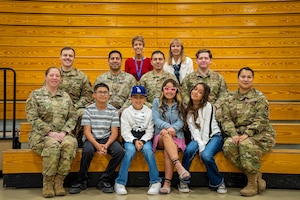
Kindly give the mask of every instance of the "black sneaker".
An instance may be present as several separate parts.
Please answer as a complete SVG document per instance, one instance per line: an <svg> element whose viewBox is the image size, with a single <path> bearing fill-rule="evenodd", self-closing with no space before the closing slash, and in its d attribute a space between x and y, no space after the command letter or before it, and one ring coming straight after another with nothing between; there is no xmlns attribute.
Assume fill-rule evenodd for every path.
<svg viewBox="0 0 300 200"><path fill-rule="evenodd" d="M98 181L97 188L98 189L105 193L113 193L114 189L113 191L113 186L109 183L101 181L99 183Z"/></svg>
<svg viewBox="0 0 300 200"><path fill-rule="evenodd" d="M82 190L86 190L87 187L85 183L76 183L74 184L70 187L69 192L71 194L75 194L80 193Z"/></svg>

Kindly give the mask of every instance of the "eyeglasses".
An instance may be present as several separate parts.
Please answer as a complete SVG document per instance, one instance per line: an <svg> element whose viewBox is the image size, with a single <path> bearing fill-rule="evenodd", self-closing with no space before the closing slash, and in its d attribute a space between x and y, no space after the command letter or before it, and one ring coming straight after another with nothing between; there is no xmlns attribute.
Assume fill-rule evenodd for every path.
<svg viewBox="0 0 300 200"><path fill-rule="evenodd" d="M106 95L110 94L106 91L96 91L98 92L94 92L100 95Z"/></svg>
<svg viewBox="0 0 300 200"><path fill-rule="evenodd" d="M176 92L177 90L177 88L175 87L163 87L163 90L167 92L171 91L172 92Z"/></svg>

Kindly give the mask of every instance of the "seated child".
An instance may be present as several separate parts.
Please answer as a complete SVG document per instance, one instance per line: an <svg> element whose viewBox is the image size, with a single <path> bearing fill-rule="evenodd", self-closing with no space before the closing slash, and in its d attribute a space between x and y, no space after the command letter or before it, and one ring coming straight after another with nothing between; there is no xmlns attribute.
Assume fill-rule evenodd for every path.
<svg viewBox="0 0 300 200"><path fill-rule="evenodd" d="M144 156L149 168L150 185L149 189L147 193L153 195L158 194L161 186L161 179L157 168L156 161L152 147L152 143L151 140L153 136L154 128L152 117L152 110L143 104L146 102L146 89L142 86L133 86L131 92L131 101L132 105L127 108L122 112L121 119L121 134L125 142L124 146L125 148L125 154L121 164L120 170L117 179L115 180L115 184L114 188L116 193L121 195L127 193L125 186L128 180L128 170L132 161L132 160L136 153L136 151L141 151L144 155Z"/></svg>
<svg viewBox="0 0 300 200"><path fill-rule="evenodd" d="M108 103L109 96L109 87L103 83L99 83L94 86L94 93L95 101L96 102L85 108L82 119L81 125L84 126L84 142L82 148L82 156L77 180L71 187L69 191L70 194L76 194L87 188L88 174L88 169L89 167L95 152L102 156L109 154L111 157L106 169L101 175L97 184L97 189L101 190L105 193L112 193L113 191L114 174L124 155L124 150L117 140L118 136L118 128L120 124L119 120L118 111L117 109Z"/></svg>

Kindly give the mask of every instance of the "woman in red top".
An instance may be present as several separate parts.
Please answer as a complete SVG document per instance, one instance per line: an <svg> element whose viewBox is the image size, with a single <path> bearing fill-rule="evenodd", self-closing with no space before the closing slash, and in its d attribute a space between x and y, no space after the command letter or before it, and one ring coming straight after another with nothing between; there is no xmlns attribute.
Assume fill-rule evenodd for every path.
<svg viewBox="0 0 300 200"><path fill-rule="evenodd" d="M145 45L144 37L142 36L136 36L132 38L132 47L135 53L134 57L132 58L128 58L125 62L125 72L132 74L136 79L138 81L140 80L141 76L147 72L152 70L153 68L153 66L151 64L151 59L149 58L144 57L143 52Z"/></svg>

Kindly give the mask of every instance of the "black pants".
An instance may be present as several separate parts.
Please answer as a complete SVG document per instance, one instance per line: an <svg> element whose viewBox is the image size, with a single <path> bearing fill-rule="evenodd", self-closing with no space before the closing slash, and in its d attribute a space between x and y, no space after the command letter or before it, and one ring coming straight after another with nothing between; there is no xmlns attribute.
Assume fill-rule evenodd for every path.
<svg viewBox="0 0 300 200"><path fill-rule="evenodd" d="M98 181L108 182L109 183L113 183L114 181L114 174L116 169L120 163L125 153L124 149L122 147L118 141L115 141L109 146L107 154L111 155L111 159L105 171L101 176ZM82 150L82 156L80 166L80 170L78 176L79 181L77 181L82 183L87 181L88 177L88 169L95 152L96 152L96 148L93 146L94 145L87 140L83 143ZM97 142L101 144L105 144L107 142L108 138L104 138L106 139L97 139Z"/></svg>

